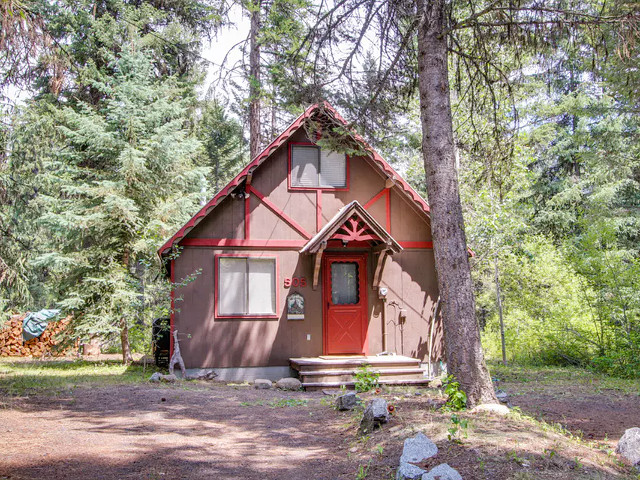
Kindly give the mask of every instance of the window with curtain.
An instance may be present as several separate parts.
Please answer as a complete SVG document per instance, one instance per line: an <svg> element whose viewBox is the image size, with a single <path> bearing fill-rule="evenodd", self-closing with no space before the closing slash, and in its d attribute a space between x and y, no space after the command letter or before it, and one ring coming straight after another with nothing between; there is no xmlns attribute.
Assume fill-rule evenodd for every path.
<svg viewBox="0 0 640 480"><path fill-rule="evenodd" d="M347 176L346 171L346 155L320 149L319 147L311 145L291 145L291 186L305 188L342 188L346 187Z"/></svg>
<svg viewBox="0 0 640 480"><path fill-rule="evenodd" d="M242 257L219 257L218 264L218 304L217 313L221 316L247 316L276 315L276 259L272 258Z"/></svg>

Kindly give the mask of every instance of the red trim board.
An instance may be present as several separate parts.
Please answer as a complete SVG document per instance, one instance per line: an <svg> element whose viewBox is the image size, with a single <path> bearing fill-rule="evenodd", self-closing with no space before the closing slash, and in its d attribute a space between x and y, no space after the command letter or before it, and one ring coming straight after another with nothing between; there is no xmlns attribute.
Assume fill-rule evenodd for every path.
<svg viewBox="0 0 640 480"><path fill-rule="evenodd" d="M343 119L333 107L326 102L311 105L257 156L232 180L172 236L163 245L158 251L159 255L163 254L181 239L223 199L231 193L246 177L252 171L268 158L271 154L281 146L313 115L321 109L325 109L333 115L337 121L348 127L348 123ZM424 212L428 214L429 208L426 202L406 181L402 179L388 163L364 141L362 137L354 132L353 136L357 141L362 143L374 162L390 177L394 179L397 185L402 188L405 192ZM348 176L349 178L350 160L348 157L347 162Z"/></svg>
<svg viewBox="0 0 640 480"><path fill-rule="evenodd" d="M310 240L311 236L307 231L284 212L280 209L274 204L266 197L260 192L251 186L247 186L247 191L255 195L270 209L283 220L296 230L303 236Z"/></svg>
<svg viewBox="0 0 640 480"><path fill-rule="evenodd" d="M170 359L173 354L174 344L173 334L174 328L175 306L175 260L171 258L170 265L170 282L171 286L170 295Z"/></svg>
<svg viewBox="0 0 640 480"><path fill-rule="evenodd" d="M234 247L257 248L268 249L272 248L277 249L296 249L301 248L307 243L306 240L285 240L263 239L252 239L248 240L240 239L216 238L187 238L180 241L180 245L184 246L201 247Z"/></svg>

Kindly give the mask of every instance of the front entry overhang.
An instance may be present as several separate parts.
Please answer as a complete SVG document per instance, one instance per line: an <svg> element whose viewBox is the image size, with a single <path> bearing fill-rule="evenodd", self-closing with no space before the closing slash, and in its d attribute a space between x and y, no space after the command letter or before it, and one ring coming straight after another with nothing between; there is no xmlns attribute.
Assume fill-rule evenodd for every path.
<svg viewBox="0 0 640 480"><path fill-rule="evenodd" d="M378 282L381 275L382 266L387 255L399 252L403 250L399 243L373 217L358 201L352 201L339 210L329 222L314 236L308 241L299 253L315 255L314 264L313 289L317 288L322 255L329 242L333 240L341 241L343 246L348 246L350 242L359 244L363 242L369 243L378 255L374 283Z"/></svg>

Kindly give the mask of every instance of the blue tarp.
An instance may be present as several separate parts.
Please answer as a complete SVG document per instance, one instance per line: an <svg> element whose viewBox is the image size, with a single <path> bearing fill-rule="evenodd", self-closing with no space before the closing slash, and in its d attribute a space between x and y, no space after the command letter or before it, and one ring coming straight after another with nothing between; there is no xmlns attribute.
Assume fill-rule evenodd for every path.
<svg viewBox="0 0 640 480"><path fill-rule="evenodd" d="M45 309L37 312L32 312L28 314L23 321L23 339L26 341L39 337L44 331L50 321L60 313L60 309Z"/></svg>

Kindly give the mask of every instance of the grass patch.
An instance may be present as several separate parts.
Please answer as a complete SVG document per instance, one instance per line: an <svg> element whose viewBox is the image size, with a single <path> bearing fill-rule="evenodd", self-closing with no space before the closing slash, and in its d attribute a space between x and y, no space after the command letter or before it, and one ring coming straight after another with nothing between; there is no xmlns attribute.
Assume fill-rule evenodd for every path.
<svg viewBox="0 0 640 480"><path fill-rule="evenodd" d="M118 361L98 361L76 360L44 361L18 361L8 358L0 358L0 390L6 394L18 396L34 392L53 394L78 387L106 386L138 383L146 381L153 372L158 370L153 366L147 365L146 369L141 365L133 365L127 366Z"/></svg>
<svg viewBox="0 0 640 480"><path fill-rule="evenodd" d="M287 399L273 400L266 403L266 406L273 408L301 407L305 407L308 406L308 400L304 399L293 399L289 398ZM248 402L241 402L240 405L246 407L265 406L265 402L261 400L260 401Z"/></svg>
<svg viewBox="0 0 640 480"><path fill-rule="evenodd" d="M500 363L490 363L491 375L501 383L506 382L537 385L549 385L558 387L579 385L593 389L594 393L598 393L608 390L616 391L626 394L633 394L640 395L640 378L633 379L614 377L577 367L534 366L511 364L505 366Z"/></svg>

